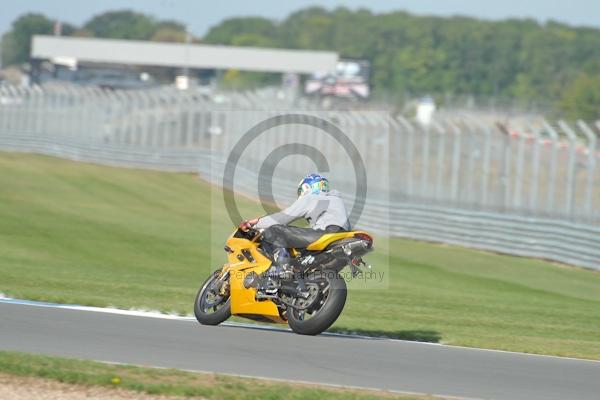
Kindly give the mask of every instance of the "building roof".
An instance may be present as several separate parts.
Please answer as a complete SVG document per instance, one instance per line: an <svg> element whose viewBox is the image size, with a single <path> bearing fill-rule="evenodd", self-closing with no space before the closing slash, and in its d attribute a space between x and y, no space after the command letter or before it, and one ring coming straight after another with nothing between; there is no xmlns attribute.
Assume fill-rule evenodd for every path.
<svg viewBox="0 0 600 400"><path fill-rule="evenodd" d="M170 67L184 67L206 69L233 69L251 71L294 73L321 73L334 71L338 60L338 54L333 52L248 47L220 46L197 44L168 43L144 41L86 38L35 35L32 39L31 57L37 59L71 58L81 62L107 63L114 64L161 66Z"/></svg>

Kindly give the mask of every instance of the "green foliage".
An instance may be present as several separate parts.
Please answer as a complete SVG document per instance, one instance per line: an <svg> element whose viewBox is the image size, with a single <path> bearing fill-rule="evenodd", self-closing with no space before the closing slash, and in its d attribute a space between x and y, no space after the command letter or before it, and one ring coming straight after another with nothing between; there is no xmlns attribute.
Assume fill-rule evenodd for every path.
<svg viewBox="0 0 600 400"><path fill-rule="evenodd" d="M184 25L176 21L168 20L158 20L148 15L126 10L120 11L110 11L95 16L83 25L82 32L91 32L92 36L107 38L141 40L148 40L166 42L185 42L186 38L186 29Z"/></svg>
<svg viewBox="0 0 600 400"><path fill-rule="evenodd" d="M148 40L155 34L158 28L157 23L152 17L131 11L125 10L121 11L112 11L101 14L94 17L83 26L83 28L93 32L96 37L142 40Z"/></svg>
<svg viewBox="0 0 600 400"><path fill-rule="evenodd" d="M160 42L177 42L182 43L186 41L186 32L181 30L175 29L168 27L162 27L157 30L152 36L149 40Z"/></svg>
<svg viewBox="0 0 600 400"><path fill-rule="evenodd" d="M354 11L344 8L329 10L319 7L311 7L293 13L277 25L262 18L237 18L228 20L211 29L205 38L211 43L253 45L252 41L242 39L248 34L268 38L263 44L275 47L330 50L339 52L342 56L369 59L372 64L372 83L375 91L408 92L414 95L429 94L489 96L556 103L581 72L592 74L600 73L600 30L591 28L577 28L554 22L540 24L532 20L520 20L512 19L495 22L463 17L444 18L412 15L402 12L375 14L363 9Z"/></svg>
<svg viewBox="0 0 600 400"><path fill-rule="evenodd" d="M555 22L543 24L530 20L485 21L463 17L447 18L411 15L405 12L375 14L365 9L352 10L342 7L330 10L320 7L309 7L292 13L280 23L261 17L245 17L228 19L213 27L204 38L204 43L228 45L326 50L338 51L343 57L368 59L372 65L371 81L375 94L383 94L391 98L398 94L451 96L472 95L480 97L515 98L525 103L532 100L558 105L571 117L599 118L573 104L568 104L576 98L565 93L583 73L591 77L600 73L600 29L573 27ZM94 17L80 29L67 25L63 25L63 35L69 35L177 42L185 41L185 26L175 21L160 21L150 16L126 10L106 12ZM31 34L51 34L53 22L40 14L27 14L16 20L11 31L3 36L2 54L5 65L27 61ZM276 82L274 76L260 73L230 72L225 83L228 87L242 88Z"/></svg>
<svg viewBox="0 0 600 400"><path fill-rule="evenodd" d="M31 47L31 36L37 34L50 34L53 32L54 22L40 14L30 13L22 16L13 22L11 31L5 34L2 39L2 61L3 65L10 65L23 63L28 61Z"/></svg>
<svg viewBox="0 0 600 400"><path fill-rule="evenodd" d="M591 76L584 73L577 78L567 89L564 93L561 100L562 107L567 117L574 119L579 118L590 120L597 119L600 115L600 73Z"/></svg>
<svg viewBox="0 0 600 400"><path fill-rule="evenodd" d="M276 25L271 21L261 17L249 17L247 18L234 18L226 20L217 27L213 28L204 38L204 42L212 44L222 44L236 46L269 47L278 47L278 43L276 39ZM225 88L238 90L243 89L248 89L278 82L280 78L274 74L233 70L228 70L223 74L222 83Z"/></svg>
<svg viewBox="0 0 600 400"><path fill-rule="evenodd" d="M95 16L80 28L68 23L62 23L62 36L68 36L114 38L121 39L149 40L171 42L184 42L186 38L186 30L184 25L176 21L166 20L157 20L149 16L131 11L111 11ZM1 50L3 66L19 64L28 61L30 52L31 37L36 34L53 34L55 21L49 19L43 15L30 13L17 18L13 24L11 30L3 35ZM265 42L264 46L270 46L272 43Z"/></svg>
<svg viewBox="0 0 600 400"><path fill-rule="evenodd" d="M271 20L260 17L248 17L244 18L236 18L228 19L222 22L217 26L212 28L208 34L204 38L204 42L211 44L238 45L242 45L253 46L257 44L250 42L243 44L236 44L236 37L245 35L256 38L255 40L261 43L266 42L270 44L264 44L275 47L276 42L270 40L276 35L276 26Z"/></svg>
<svg viewBox="0 0 600 400"><path fill-rule="evenodd" d="M274 74L257 72L241 71L234 69L229 69L223 74L221 84L224 88L234 90L241 90L252 89L270 84L275 84L279 81L279 77Z"/></svg>

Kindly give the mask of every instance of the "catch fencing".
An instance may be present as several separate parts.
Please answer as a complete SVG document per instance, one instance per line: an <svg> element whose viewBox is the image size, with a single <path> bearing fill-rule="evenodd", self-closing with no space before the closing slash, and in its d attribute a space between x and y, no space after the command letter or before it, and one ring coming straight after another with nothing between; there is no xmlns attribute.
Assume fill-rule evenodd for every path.
<svg viewBox="0 0 600 400"><path fill-rule="evenodd" d="M241 138L255 125L270 118L283 115L314 116L339 128L358 148L367 173L369 200L359 222L363 227L398 236L456 244L518 255L539 257L600 270L600 154L596 141L600 123L549 121L539 118L500 123L455 113L438 118L429 126L422 126L388 111L344 110L324 110L308 100L281 98L279 93L256 92L215 94L167 89L124 91L62 85L29 88L0 86L0 149L48 154L71 159L119 166L199 173L206 179L222 185L225 162ZM354 193L356 159L344 160L348 155L318 127L289 122L274 128L273 134L256 140L249 155L241 158L235 189L259 198L259 169L275 147L291 143L297 151L303 143L310 143L325 156L334 184L346 193ZM272 185L278 203L289 201L299 175L314 168L314 161L302 156L272 161L278 169Z"/></svg>

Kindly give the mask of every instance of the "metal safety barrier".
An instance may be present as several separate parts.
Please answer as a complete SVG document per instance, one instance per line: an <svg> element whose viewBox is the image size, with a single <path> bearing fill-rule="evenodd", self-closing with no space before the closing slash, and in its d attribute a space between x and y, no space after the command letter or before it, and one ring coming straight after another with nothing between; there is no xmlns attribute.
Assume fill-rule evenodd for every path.
<svg viewBox="0 0 600 400"><path fill-rule="evenodd" d="M599 123L532 120L500 127L492 123L458 115L445 115L426 127L383 110L319 110L312 103L275 99L260 92L230 93L221 97L166 89L142 91L115 91L59 85L27 88L0 87L0 149L45 154L75 160L115 166L198 173L212 183L223 184L223 168L227 158L252 127L275 116L297 114L316 117L337 127L360 150L358 154L348 154L318 126L306 126L297 122L274 127L272 134L255 140L239 163L236 190L253 197L259 197L260 170L278 147L292 146L294 151L310 145L322 153L338 187L348 194L353 192L357 160L365 166L369 198L360 220L361 226L391 235L455 244L516 255L537 257L600 270L600 154L597 141ZM290 191L301 175L314 168L314 160L297 155L272 161L280 174L272 177L273 191L284 202L293 200Z"/></svg>

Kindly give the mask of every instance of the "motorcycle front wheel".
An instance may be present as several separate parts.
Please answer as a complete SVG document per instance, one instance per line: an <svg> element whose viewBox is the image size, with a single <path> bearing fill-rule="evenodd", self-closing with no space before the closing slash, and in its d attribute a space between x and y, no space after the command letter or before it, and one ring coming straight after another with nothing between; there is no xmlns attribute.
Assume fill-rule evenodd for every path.
<svg viewBox="0 0 600 400"><path fill-rule="evenodd" d="M305 279L305 283L309 292L308 298L296 298L293 303L295 307L289 307L287 313L288 323L291 329L296 333L306 335L317 335L329 328L337 319L341 313L344 307L347 295L347 287L343 278L336 271L324 271L311 274Z"/></svg>
<svg viewBox="0 0 600 400"><path fill-rule="evenodd" d="M217 325L225 321L231 316L230 299L229 292L225 295L221 294L219 282L220 270L211 274L202 285L196 297L194 304L194 311L196 319L203 325Z"/></svg>

